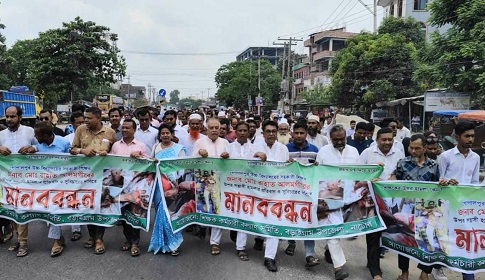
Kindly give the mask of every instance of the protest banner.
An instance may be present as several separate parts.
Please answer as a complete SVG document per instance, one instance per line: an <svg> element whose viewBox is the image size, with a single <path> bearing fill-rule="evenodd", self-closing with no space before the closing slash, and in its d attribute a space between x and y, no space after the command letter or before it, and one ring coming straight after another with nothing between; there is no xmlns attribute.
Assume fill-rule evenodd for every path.
<svg viewBox="0 0 485 280"><path fill-rule="evenodd" d="M374 182L374 190L377 204L382 218L388 227L382 237L382 245L388 248L424 264L442 264L456 271L469 273L485 271L485 188L481 186L451 186L441 187L435 183L423 182L395 181Z"/></svg>
<svg viewBox="0 0 485 280"><path fill-rule="evenodd" d="M14 154L7 156L2 156L0 163L0 171L1 199L0 216L13 220L21 224L34 220L43 220L56 225L93 224L105 226L112 226L120 219L125 220L134 227L149 231L150 209L152 199L154 180L156 176L156 165L151 161L118 156L100 156L90 157L61 154L38 154L24 155Z"/></svg>
<svg viewBox="0 0 485 280"><path fill-rule="evenodd" d="M373 200L368 190L368 181L379 176L383 167L370 165L364 166L306 166L295 162L287 163L208 158L186 158L174 160L161 160L159 164L161 179L166 213L171 220L173 229L176 233L188 225L197 224L237 230L264 236L270 236L286 239L304 240L354 236L384 229L382 222L375 212Z"/></svg>

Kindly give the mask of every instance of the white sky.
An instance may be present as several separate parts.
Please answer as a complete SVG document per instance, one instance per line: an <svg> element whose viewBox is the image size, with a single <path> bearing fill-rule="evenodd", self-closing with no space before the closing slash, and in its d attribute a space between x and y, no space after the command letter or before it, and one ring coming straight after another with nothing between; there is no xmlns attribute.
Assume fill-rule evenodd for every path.
<svg viewBox="0 0 485 280"><path fill-rule="evenodd" d="M208 92L210 96L214 96L216 89L214 78L216 71L221 65L234 61L239 53L251 46L269 46L279 37L292 36L306 40L309 34L322 30L346 26L349 32L358 32L362 30L373 31L373 15L357 0L300 0L296 1L280 0L164 0L83 0L0 0L0 22L6 25L6 29L0 31L5 35L8 48L18 40L36 38L38 33L49 29L60 28L63 22L70 22L78 15L85 21L93 21L97 24L106 26L119 36L118 46L127 63L127 73L130 77L131 84L148 86L148 82L157 89L164 88L169 92L174 89L178 89L183 97L193 96L207 98ZM298 53L305 53L309 51L300 43L293 49ZM377 11L379 23L383 17L383 10L379 6ZM372 9L373 0L361 0ZM203 53L218 54L214 55L201 55ZM192 52L199 55L185 55ZM126 76L124 83L129 82Z"/></svg>

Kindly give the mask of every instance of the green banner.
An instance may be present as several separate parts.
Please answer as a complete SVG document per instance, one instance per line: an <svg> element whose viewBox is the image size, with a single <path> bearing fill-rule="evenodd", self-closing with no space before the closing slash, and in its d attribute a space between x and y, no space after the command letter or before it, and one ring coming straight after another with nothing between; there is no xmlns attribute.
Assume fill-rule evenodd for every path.
<svg viewBox="0 0 485 280"><path fill-rule="evenodd" d="M368 181L379 176L383 167L370 165L362 166L306 166L296 162L288 163L209 158L188 158L175 160L161 160L159 164L162 185L161 189L165 197L166 211L172 222L172 228L176 232L191 224L197 224L237 230L260 235L277 237L283 239L321 239L354 236L380 230L385 228L376 213L372 196L368 190Z"/></svg>
<svg viewBox="0 0 485 280"><path fill-rule="evenodd" d="M442 264L456 271L469 273L485 271L485 188L481 186L450 186L442 187L434 183L422 182L396 181L374 182L374 192L381 216L386 223L387 229L382 238L382 245L427 265L434 264Z"/></svg>
<svg viewBox="0 0 485 280"><path fill-rule="evenodd" d="M56 225L93 224L105 226L112 226L120 219L125 220L134 227L149 231L150 209L156 174L156 164L151 161L118 156L98 156L90 157L59 154L45 154L17 155L1 156L0 167L1 202L0 211L0 216L13 220L21 224L34 220L43 220Z"/></svg>

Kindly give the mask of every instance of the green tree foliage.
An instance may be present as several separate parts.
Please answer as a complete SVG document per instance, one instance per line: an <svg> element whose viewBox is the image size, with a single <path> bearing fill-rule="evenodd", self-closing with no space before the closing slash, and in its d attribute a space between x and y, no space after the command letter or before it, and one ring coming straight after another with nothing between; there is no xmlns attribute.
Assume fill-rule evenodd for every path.
<svg viewBox="0 0 485 280"><path fill-rule="evenodd" d="M48 30L39 34L32 55L32 61L28 71L28 80L31 87L39 92L45 92L44 102L49 107L58 102L66 102L70 100L72 92L74 101L85 94L89 88L111 83L125 75L126 65L123 57L118 55L119 50L113 43L118 40L117 35L109 32L109 27L100 26L91 21L84 21L77 16L72 22L64 23L62 28Z"/></svg>
<svg viewBox="0 0 485 280"><path fill-rule="evenodd" d="M413 73L418 66L417 51L415 43L422 44L422 34L418 24L408 19L388 19L383 22L378 35L363 32L347 40L347 47L341 50L332 62L330 72L332 76L331 94L333 103L342 104L362 104L369 105L378 101L382 101L414 96L422 91L417 83L413 78Z"/></svg>
<svg viewBox="0 0 485 280"><path fill-rule="evenodd" d="M416 48L418 49L423 47L426 40L425 36L425 32L421 31L422 26L413 18L409 17L404 19L400 18L392 17L386 17L378 29L378 34L402 35L408 43L413 43Z"/></svg>
<svg viewBox="0 0 485 280"><path fill-rule="evenodd" d="M5 30L5 25L0 22L0 89L8 89L10 84L10 82L7 73L8 66L7 59L5 41L5 37L1 32L4 28Z"/></svg>
<svg viewBox="0 0 485 280"><path fill-rule="evenodd" d="M216 73L215 80L218 89L216 96L221 105L230 106L234 106L237 108L243 108L247 106L249 96L254 102L254 98L258 95L258 61L245 61L243 62L233 62L221 66ZM279 94L281 83L281 74L277 72L269 62L263 59L260 61L261 91L261 95L263 98L263 104L271 106L275 105L279 99Z"/></svg>
<svg viewBox="0 0 485 280"><path fill-rule="evenodd" d="M11 80L13 85L27 85L29 81L28 80L28 73L32 61L33 53L34 49L37 47L36 44L39 41L35 40L20 40L15 43L7 52L10 70L9 73L10 80Z"/></svg>
<svg viewBox="0 0 485 280"><path fill-rule="evenodd" d="M175 90L171 91L169 95L170 101L170 103L175 105L179 103L180 99L179 97L180 93L176 88Z"/></svg>
<svg viewBox="0 0 485 280"><path fill-rule="evenodd" d="M430 50L427 54L426 59L430 66L416 75L422 78L427 78L438 82L440 86L452 89L458 91L470 92L475 100L478 102L485 100L485 0L434 0L430 5L431 16L430 19L431 24L438 26L442 26L446 24L451 24L451 27L443 34L436 33L432 34L432 42Z"/></svg>
<svg viewBox="0 0 485 280"><path fill-rule="evenodd" d="M331 102L331 90L329 86L318 85L313 88L308 90L306 90L302 93L302 97L306 100L307 103L311 105L324 104L330 104Z"/></svg>

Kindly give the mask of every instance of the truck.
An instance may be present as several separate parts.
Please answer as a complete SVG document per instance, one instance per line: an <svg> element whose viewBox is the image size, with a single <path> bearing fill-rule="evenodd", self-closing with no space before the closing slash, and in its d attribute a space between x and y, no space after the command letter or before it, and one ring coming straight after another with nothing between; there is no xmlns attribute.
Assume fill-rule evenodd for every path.
<svg viewBox="0 0 485 280"><path fill-rule="evenodd" d="M22 119L21 123L29 126L34 126L37 119L36 100L35 92L30 90L27 86L14 86L7 90L0 90L0 120L3 121L5 120L5 109L10 106L14 105L18 106L23 110Z"/></svg>

